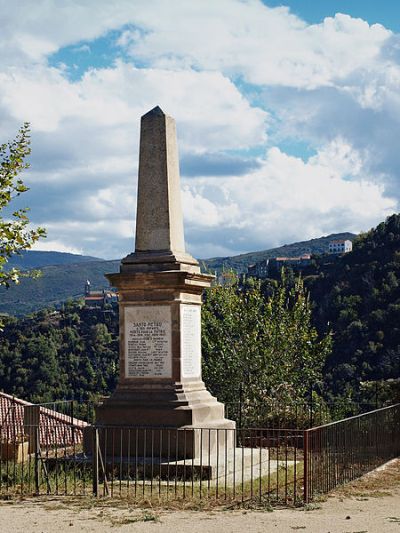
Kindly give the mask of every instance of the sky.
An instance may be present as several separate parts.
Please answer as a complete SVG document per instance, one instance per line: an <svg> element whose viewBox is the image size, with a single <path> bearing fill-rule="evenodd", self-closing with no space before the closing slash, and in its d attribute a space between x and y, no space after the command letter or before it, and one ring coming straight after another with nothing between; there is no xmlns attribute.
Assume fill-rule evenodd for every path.
<svg viewBox="0 0 400 533"><path fill-rule="evenodd" d="M13 207L29 205L32 225L46 227L48 235L35 249L64 251L111 259L122 258L134 249L135 219L140 117L157 104L177 122L186 247L197 258L234 255L344 231L364 232L400 209L399 171L400 73L400 3L396 0L189 0L0 0L0 143L12 139L24 121L31 122L32 141L31 168L22 175L30 190L19 198Z"/></svg>

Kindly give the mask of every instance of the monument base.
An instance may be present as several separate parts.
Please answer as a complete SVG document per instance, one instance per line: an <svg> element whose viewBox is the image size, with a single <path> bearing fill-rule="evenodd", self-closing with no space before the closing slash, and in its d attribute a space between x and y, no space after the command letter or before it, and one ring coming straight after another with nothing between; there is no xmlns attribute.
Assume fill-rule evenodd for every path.
<svg viewBox="0 0 400 533"><path fill-rule="evenodd" d="M206 455L193 459L169 460L165 457L139 457L124 456L106 459L102 466L102 477L111 478L115 470L122 472L124 477L133 480L138 484L149 483L152 479L155 483L163 485L177 481L180 485L189 482L199 483L204 482L203 487L219 485L228 487L250 480L254 482L266 475L270 475L281 467L286 467L294 465L295 461L271 461L268 449L256 448L244 448L234 447L225 453ZM92 461L90 457L83 460Z"/></svg>
<svg viewBox="0 0 400 533"><path fill-rule="evenodd" d="M224 405L216 400L206 389L202 381L183 385L179 383L167 385L158 389L150 389L144 385L143 388L129 389L120 385L112 396L104 400L96 409L96 425L99 429L99 443L101 448L105 447L112 456L128 456L165 457L175 460L197 458L203 455L215 454L224 449L231 450L235 445L235 423L224 416ZM86 452L90 452L93 447L89 429L84 440Z"/></svg>

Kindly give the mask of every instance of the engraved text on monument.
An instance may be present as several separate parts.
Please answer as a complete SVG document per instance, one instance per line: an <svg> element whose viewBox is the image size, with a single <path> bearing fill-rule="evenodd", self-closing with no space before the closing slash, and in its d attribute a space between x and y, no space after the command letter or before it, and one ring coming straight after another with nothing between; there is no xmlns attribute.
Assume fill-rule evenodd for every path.
<svg viewBox="0 0 400 533"><path fill-rule="evenodd" d="M201 309L199 305L195 305L181 304L180 308L181 326L181 368L182 378L199 378L201 375Z"/></svg>
<svg viewBox="0 0 400 533"><path fill-rule="evenodd" d="M172 371L171 326L171 311L169 307L165 306L127 306L125 309L125 376L129 378L170 378Z"/></svg>

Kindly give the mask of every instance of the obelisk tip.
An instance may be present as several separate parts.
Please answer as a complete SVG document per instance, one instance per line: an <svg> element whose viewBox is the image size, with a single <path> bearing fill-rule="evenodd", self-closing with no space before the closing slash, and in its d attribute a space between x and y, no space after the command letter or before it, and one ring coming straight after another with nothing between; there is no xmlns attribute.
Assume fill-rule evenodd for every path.
<svg viewBox="0 0 400 533"><path fill-rule="evenodd" d="M152 116L165 116L165 114L159 106L157 106L155 107L142 116L142 119Z"/></svg>

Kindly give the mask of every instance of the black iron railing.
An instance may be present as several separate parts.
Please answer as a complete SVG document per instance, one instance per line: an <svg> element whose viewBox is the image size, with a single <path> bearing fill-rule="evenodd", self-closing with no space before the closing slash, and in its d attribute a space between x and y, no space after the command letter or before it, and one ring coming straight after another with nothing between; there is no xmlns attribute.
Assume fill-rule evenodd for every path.
<svg viewBox="0 0 400 533"><path fill-rule="evenodd" d="M304 431L304 446L305 502L309 501L319 494L328 492L337 486L353 480L374 469L388 461L400 455L400 404L398 404Z"/></svg>
<svg viewBox="0 0 400 533"><path fill-rule="evenodd" d="M72 414L58 413L46 406L27 406L28 413L20 414L19 425L15 426L17 413L8 417L1 427L0 456L0 493L32 495L36 494L113 496L126 497L136 501L149 500L161 502L192 499L198 501L205 500L234 505L245 502L297 504L310 501L317 496L366 473L400 454L400 404L306 430L282 428L239 428L235 429L193 428L131 427L89 425L76 419Z"/></svg>

